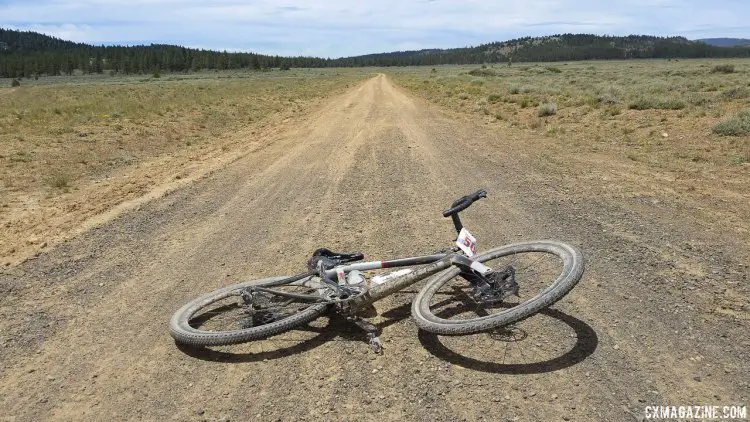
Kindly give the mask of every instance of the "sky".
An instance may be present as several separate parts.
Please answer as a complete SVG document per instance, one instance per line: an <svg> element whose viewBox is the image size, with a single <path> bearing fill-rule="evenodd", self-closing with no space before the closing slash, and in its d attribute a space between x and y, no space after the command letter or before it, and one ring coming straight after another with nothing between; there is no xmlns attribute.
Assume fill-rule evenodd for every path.
<svg viewBox="0 0 750 422"><path fill-rule="evenodd" d="M561 33L587 33L617 35L641 34L665 36L681 35L691 39L718 37L750 38L750 0L629 0L390 0L368 1L344 0L261 0L249 1L225 0L0 0L0 28L39 32L68 40L98 45L120 44L125 45L162 43L217 50L244 51L287 56L341 57L373 53L430 48L463 47L527 36L540 36Z"/></svg>

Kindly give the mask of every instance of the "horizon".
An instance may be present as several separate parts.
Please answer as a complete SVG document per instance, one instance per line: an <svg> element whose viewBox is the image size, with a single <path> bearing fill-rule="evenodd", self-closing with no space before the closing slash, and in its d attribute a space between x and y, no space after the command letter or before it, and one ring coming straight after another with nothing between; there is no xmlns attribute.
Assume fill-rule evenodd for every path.
<svg viewBox="0 0 750 422"><path fill-rule="evenodd" d="M290 0L279 6L268 0L257 1L249 4L235 0L219 0L207 4L193 0L136 0L125 6L112 0L32 1L7 0L0 7L0 28L37 32L65 40L93 45L135 45L166 44L217 51L244 52L283 56L307 56L333 58L411 50L460 48L526 37L540 37L565 33L582 33L611 36L648 35L664 37L681 36L691 40L709 38L748 38L750 27L742 17L750 15L750 5L738 0L725 0L714 2L663 0L638 0L633 2L602 4L593 0L513 0L503 5L479 0L458 3L442 0L420 0L407 3L385 0L377 5L362 5L336 0L314 5L298 0Z"/></svg>

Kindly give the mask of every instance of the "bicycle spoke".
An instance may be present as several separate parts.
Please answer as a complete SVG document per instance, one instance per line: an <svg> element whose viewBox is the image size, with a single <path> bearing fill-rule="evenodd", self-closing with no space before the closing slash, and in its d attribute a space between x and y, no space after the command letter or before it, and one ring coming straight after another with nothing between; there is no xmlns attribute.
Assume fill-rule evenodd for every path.
<svg viewBox="0 0 750 422"><path fill-rule="evenodd" d="M203 309L194 315L190 322L191 326L207 332L216 332L238 330L267 323L287 317L308 307L310 303L286 296L279 296L271 293L255 292L250 295L254 297L253 302L247 304L243 293L248 290L238 289L222 300L212 303L210 308ZM298 294L311 294L316 291L306 286L287 285L273 287L277 291Z"/></svg>
<svg viewBox="0 0 750 422"><path fill-rule="evenodd" d="M546 289L559 275L563 267L563 261L555 255L544 252L529 251L522 253L516 253L487 261L483 263L498 271L510 267L514 269L515 280L519 287L518 297L512 296L505 297L501 300L482 302L474 300L473 293L473 286L466 280L458 276L450 280L434 294L430 308L436 316L451 320L463 320L479 318L501 312L532 298Z"/></svg>

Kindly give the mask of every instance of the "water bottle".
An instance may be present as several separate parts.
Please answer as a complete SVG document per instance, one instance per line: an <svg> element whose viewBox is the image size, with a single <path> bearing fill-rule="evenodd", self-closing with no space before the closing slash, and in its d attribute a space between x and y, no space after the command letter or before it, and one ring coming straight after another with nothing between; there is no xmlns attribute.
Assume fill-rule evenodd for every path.
<svg viewBox="0 0 750 422"><path fill-rule="evenodd" d="M357 285L365 282L365 279L361 272L357 270L352 270L347 274L346 279L346 283L349 285Z"/></svg>

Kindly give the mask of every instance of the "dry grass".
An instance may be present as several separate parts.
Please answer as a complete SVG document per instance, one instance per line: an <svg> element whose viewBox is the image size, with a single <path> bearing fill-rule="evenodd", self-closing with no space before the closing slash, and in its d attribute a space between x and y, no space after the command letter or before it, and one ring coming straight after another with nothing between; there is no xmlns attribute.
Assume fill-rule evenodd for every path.
<svg viewBox="0 0 750 422"><path fill-rule="evenodd" d="M750 198L750 115L742 111L750 108L750 60L644 60L640 61L576 62L571 63L495 65L482 70L497 76L481 76L482 85L472 83L478 78L469 74L477 66L442 66L432 73L420 68L388 69L394 81L412 92L444 107L469 116L478 123L491 126L512 150L523 151L543 165L559 170L560 177L582 179L583 194L638 198L645 196L684 201L697 213L711 213L706 221L717 221L717 217L739 230L750 218L747 202ZM556 113L551 113L547 104L556 104Z"/></svg>
<svg viewBox="0 0 750 422"><path fill-rule="evenodd" d="M635 151L653 165L677 169L694 166L696 162L725 166L737 161L736 157L750 157L750 142L743 130L744 119L733 115L749 106L750 78L750 60L684 60L676 61L637 61L583 62L544 64L515 64L511 67L496 65L481 69L476 66L441 66L434 72L420 68L389 69L394 81L417 94L441 105L465 113L476 114L478 118L502 127L531 129L533 133L552 135L561 145L592 151L608 150L624 156Z"/></svg>
<svg viewBox="0 0 750 422"><path fill-rule="evenodd" d="M0 109L0 195L6 203L16 197L27 197L33 190L55 195L76 188L80 180L103 177L120 167L133 165L187 148L219 148L226 137L238 128L259 125L269 116L279 112L296 112L312 101L329 95L371 75L371 72L356 70L296 70L289 72L256 72L210 73L186 75L163 75L158 79L143 76L119 77L106 76L43 78L36 80L23 80L20 87L12 88L9 79L0 82Z"/></svg>

